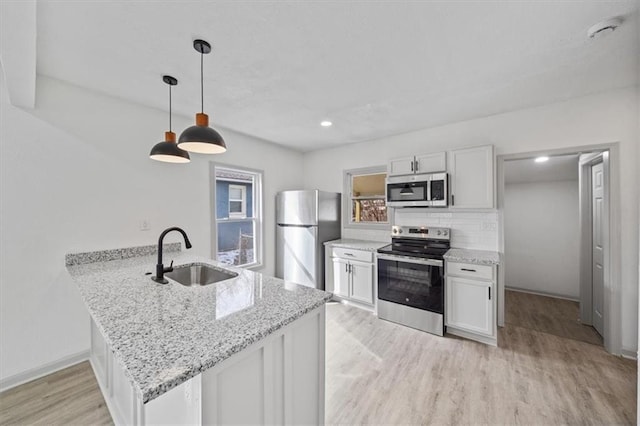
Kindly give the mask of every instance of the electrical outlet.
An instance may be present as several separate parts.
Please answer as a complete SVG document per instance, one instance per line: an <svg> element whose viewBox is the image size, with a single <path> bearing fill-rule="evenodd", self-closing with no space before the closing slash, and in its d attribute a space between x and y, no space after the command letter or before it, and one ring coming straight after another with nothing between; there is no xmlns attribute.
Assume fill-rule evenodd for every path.
<svg viewBox="0 0 640 426"><path fill-rule="evenodd" d="M139 227L140 231L146 231L150 230L150 223L148 219L143 219L140 221L140 225Z"/></svg>

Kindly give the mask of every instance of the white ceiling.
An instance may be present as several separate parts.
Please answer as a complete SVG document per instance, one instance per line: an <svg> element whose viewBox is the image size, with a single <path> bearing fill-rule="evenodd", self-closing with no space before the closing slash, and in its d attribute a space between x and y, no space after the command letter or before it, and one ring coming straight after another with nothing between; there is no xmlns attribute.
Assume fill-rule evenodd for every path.
<svg viewBox="0 0 640 426"><path fill-rule="evenodd" d="M37 7L37 73L165 110L167 90L160 76L170 73L181 81L174 91L175 111L191 117L199 108L199 55L192 47L192 39L203 38L213 43L213 53L205 57L205 109L215 126L232 129L304 151L370 139L556 101L636 83L639 71L636 59L640 53L636 1L456 2L220 1L113 1L39 1ZM625 22L616 32L590 41L585 32L595 22L613 16L624 16ZM335 125L327 129L319 126L321 119L330 119Z"/></svg>
<svg viewBox="0 0 640 426"><path fill-rule="evenodd" d="M535 163L534 158L526 159L505 161L504 173L505 179L505 184L542 182L571 180L578 180L579 166L579 155L550 156L548 161L541 163Z"/></svg>

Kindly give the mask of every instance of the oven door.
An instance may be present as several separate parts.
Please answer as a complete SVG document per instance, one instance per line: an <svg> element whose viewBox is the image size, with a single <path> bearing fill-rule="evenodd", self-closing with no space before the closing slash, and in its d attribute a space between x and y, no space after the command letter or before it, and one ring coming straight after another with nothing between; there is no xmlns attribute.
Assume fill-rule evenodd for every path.
<svg viewBox="0 0 640 426"><path fill-rule="evenodd" d="M383 254L378 254L378 299L442 314L444 310L444 266L442 260L413 258Z"/></svg>

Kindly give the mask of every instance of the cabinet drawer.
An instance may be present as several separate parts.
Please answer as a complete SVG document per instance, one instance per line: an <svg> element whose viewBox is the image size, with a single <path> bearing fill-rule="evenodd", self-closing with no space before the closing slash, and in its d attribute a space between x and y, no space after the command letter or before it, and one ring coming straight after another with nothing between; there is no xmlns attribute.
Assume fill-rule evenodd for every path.
<svg viewBox="0 0 640 426"><path fill-rule="evenodd" d="M451 262L447 262L446 265L448 275L454 275L464 277L474 278L494 281L495 280L493 267L488 265L482 265L467 263Z"/></svg>
<svg viewBox="0 0 640 426"><path fill-rule="evenodd" d="M372 263L373 261L373 253L368 251L335 247L332 252L332 256L350 260L355 260Z"/></svg>

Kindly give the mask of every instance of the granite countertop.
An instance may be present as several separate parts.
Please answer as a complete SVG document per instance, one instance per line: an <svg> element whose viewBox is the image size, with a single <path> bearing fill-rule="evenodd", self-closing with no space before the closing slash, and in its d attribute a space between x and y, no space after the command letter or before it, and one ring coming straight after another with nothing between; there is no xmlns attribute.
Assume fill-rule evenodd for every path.
<svg viewBox="0 0 640 426"><path fill-rule="evenodd" d="M89 263L68 261L67 269L78 287L91 316L144 403L149 401L208 369L325 303L331 298L331 294L243 269L221 264L215 261L181 252L165 254L165 264L175 260L174 266L194 262L203 263L238 272L238 277L201 287L187 287L171 280L166 286L155 282L145 273L154 271L156 257L152 255Z"/></svg>
<svg viewBox="0 0 640 426"><path fill-rule="evenodd" d="M445 260L457 262L463 262L487 265L495 265L500 264L500 255L498 252L490 251L469 249L451 248L444 256Z"/></svg>
<svg viewBox="0 0 640 426"><path fill-rule="evenodd" d="M338 239L336 240L328 241L323 244L327 245L337 247L353 249L369 251L374 252L378 249L384 246L390 244L387 242L373 241L353 239Z"/></svg>

